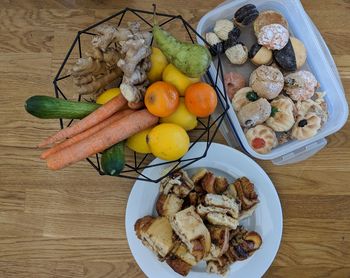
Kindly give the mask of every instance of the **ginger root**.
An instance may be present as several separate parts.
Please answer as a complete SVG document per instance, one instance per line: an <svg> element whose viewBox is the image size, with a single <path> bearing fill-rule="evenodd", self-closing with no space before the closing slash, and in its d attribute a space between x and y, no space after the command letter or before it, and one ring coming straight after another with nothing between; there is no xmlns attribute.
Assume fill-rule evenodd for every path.
<svg viewBox="0 0 350 278"><path fill-rule="evenodd" d="M107 49L105 53L95 47L93 53L87 53L87 57L78 59L77 63L73 67L71 71L71 76L72 74L74 84L77 86L78 92L80 95L91 94L97 93L100 89L106 86L115 80L122 75L121 71L117 66L117 62L120 58L120 54L116 50L111 48Z"/></svg>
<svg viewBox="0 0 350 278"><path fill-rule="evenodd" d="M139 106L142 104L134 105L135 103L142 102L146 88L149 84L146 73L150 68L151 43L152 39L151 33L141 31L139 22L128 23L128 28L116 27L104 24L96 27L95 31L97 34L92 38L93 53L87 53L87 58L81 58L72 69L71 73L74 79L74 83L78 88L78 94L95 94L122 75L123 75L122 82L120 85L121 92L127 100L135 106Z"/></svg>

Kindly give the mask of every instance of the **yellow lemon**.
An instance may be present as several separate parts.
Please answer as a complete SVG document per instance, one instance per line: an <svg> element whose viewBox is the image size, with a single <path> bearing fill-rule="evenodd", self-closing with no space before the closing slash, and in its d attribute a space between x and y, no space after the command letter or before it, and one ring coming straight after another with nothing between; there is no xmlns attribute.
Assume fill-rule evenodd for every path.
<svg viewBox="0 0 350 278"><path fill-rule="evenodd" d="M147 74L147 76L150 82L153 83L156 81L160 81L162 78L162 73L168 64L168 62L165 56L161 51L159 48L153 47L152 48L152 53L150 58L151 64L151 68Z"/></svg>
<svg viewBox="0 0 350 278"><path fill-rule="evenodd" d="M183 128L178 125L170 123L162 123L153 128L150 132L147 137L148 144L154 156L164 160L175 160L181 158L188 151L190 143L189 137L187 133Z"/></svg>
<svg viewBox="0 0 350 278"><path fill-rule="evenodd" d="M182 96L180 99L180 103L176 111L169 116L161 118L160 121L162 123L173 123L178 125L184 128L186 131L194 129L197 125L197 118L193 113L189 112L185 105L184 99Z"/></svg>
<svg viewBox="0 0 350 278"><path fill-rule="evenodd" d="M128 138L126 143L128 147L132 150L136 152L145 154L147 153L151 153L151 150L147 143L147 136L152 129L153 128L149 128L149 129L144 130Z"/></svg>
<svg viewBox="0 0 350 278"><path fill-rule="evenodd" d="M169 64L164 70L162 75L163 81L170 83L175 86L181 96L185 96L185 91L188 86L192 84L200 81L200 78L191 78L189 77L184 74L173 65Z"/></svg>
<svg viewBox="0 0 350 278"><path fill-rule="evenodd" d="M119 95L120 93L120 89L118 88L112 88L107 90L97 97L96 102L96 103L100 104L104 104L106 103L113 98Z"/></svg>

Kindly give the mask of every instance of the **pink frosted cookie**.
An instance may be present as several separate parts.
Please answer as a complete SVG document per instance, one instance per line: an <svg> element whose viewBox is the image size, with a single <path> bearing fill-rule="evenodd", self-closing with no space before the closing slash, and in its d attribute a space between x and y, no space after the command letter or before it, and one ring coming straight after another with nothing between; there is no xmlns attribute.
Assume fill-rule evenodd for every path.
<svg viewBox="0 0 350 278"><path fill-rule="evenodd" d="M232 100L233 96L235 95L237 91L244 87L245 87L245 80L244 76L236 72L229 72L224 75L224 80L226 91L227 94L229 99Z"/></svg>
<svg viewBox="0 0 350 278"><path fill-rule="evenodd" d="M274 50L279 50L283 48L287 45L289 38L289 33L287 29L281 25L279 24L272 24L262 27L258 35L258 42L259 44L264 46L269 49Z"/></svg>

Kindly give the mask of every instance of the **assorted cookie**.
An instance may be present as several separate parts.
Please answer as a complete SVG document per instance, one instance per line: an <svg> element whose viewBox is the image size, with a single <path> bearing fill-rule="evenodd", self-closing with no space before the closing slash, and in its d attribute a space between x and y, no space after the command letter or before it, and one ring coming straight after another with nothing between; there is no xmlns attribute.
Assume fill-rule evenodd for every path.
<svg viewBox="0 0 350 278"><path fill-rule="evenodd" d="M232 18L220 19L216 21L213 31L206 34L207 40L215 51L215 55L223 53L232 65L242 65L248 61L257 67L249 76L249 87L246 86L245 78L237 72L233 71L225 74L224 79L227 93L240 124L243 128L250 146L259 153L268 153L277 145L286 143L292 140L304 140L317 134L328 119L327 103L324 99L324 93L316 92L320 85L314 75L309 71L303 68L307 59L307 50L303 42L290 34L288 20L278 11L271 10L259 11L255 5L247 4L235 11ZM239 38L241 33L252 27L257 41L252 45Z"/></svg>

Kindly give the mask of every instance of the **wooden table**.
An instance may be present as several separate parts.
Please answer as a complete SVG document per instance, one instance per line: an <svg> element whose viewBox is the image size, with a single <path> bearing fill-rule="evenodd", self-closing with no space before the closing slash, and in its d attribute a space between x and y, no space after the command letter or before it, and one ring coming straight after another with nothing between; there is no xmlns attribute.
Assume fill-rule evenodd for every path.
<svg viewBox="0 0 350 278"><path fill-rule="evenodd" d="M150 9L152 1L138 1L130 0L108 1L79 0L75 1L2 0L0 12L0 187L0 277L8 278L31 277L76 277L145 277L131 255L125 235L124 218L127 199L133 182L129 180L98 176L85 161L59 172L50 172L39 158L39 151L34 147L40 140L57 130L58 125L56 120L39 120L25 113L23 106L25 99L34 94L53 95L53 90L51 81L69 45L77 31L126 6ZM270 162L258 161L274 182L282 202L284 218L283 240L278 255L265 277L350 277L350 173L350 132L348 123L340 132L329 137L327 147L312 158L297 164L277 167ZM350 87L350 1L340 0L303 0L304 7L324 37L329 46L339 70L348 98ZM159 10L170 13L179 13L193 25L209 10L219 4L221 0L176 0L170 1L157 1ZM215 141L225 143L219 135Z"/></svg>

